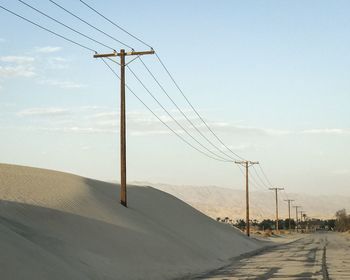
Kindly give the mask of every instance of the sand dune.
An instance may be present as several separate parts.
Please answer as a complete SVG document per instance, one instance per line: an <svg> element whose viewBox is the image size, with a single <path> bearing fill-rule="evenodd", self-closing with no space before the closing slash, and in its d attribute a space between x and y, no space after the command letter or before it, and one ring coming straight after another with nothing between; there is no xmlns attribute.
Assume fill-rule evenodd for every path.
<svg viewBox="0 0 350 280"><path fill-rule="evenodd" d="M250 240L231 227L214 221L173 196L150 187L129 186L129 208L124 208L118 204L119 185L94 180L59 172L33 168L0 164L0 267L2 279L170 279L214 268L225 264L230 258L262 246L258 241Z"/></svg>

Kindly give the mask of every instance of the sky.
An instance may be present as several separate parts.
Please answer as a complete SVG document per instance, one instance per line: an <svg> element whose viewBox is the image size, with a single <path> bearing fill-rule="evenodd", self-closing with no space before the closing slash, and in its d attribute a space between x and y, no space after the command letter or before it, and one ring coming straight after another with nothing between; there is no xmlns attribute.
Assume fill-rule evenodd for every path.
<svg viewBox="0 0 350 280"><path fill-rule="evenodd" d="M85 1L155 49L195 108L228 147L243 158L259 162L273 186L284 187L288 193L329 194L342 194L350 196L350 148L350 78L350 36L350 2L344 1L217 1L215 5L210 1L133 1L131 5L122 5L123 2L108 0L98 1ZM119 81L100 59L93 59L93 53L42 30L0 9L0 35L0 162L59 170L108 181L119 181ZM149 112L131 93L127 90L127 177L129 181L145 181L184 185L213 185L238 189L243 189L244 181L239 168L235 163L217 161L204 156L181 141ZM0 5L103 54L112 51L87 39L42 16L18 1L1 0ZM225 149L203 125L176 88L153 54L142 58L175 102L208 138L220 148ZM58 3L110 35L140 51L150 49L107 22L78 1L54 0ZM124 48L121 44L83 24L48 1L24 0L29 4L100 42L117 50ZM158 86L137 58L129 64L148 88L183 126L212 152L217 152L190 126ZM127 84L161 119L186 139L191 140L148 95L128 69L126 75ZM252 190L266 189L260 167L251 168ZM112 67L119 73L118 65L111 63Z"/></svg>

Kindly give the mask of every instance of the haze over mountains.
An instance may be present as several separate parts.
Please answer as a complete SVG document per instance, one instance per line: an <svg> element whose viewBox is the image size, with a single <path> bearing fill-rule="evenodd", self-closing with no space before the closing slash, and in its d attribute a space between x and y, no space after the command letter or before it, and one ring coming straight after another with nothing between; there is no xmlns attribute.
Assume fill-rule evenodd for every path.
<svg viewBox="0 0 350 280"><path fill-rule="evenodd" d="M236 189L232 189L214 186L179 186L159 183L139 182L132 182L138 185L148 185L173 195L189 204L200 211L213 218L222 217L220 218L228 217L231 219L245 218L245 192L242 185L242 190ZM350 203L350 197L331 195L286 194L285 192L279 192L279 206L280 218L284 219L288 217L288 208L287 204L284 200L288 198L296 200L294 205L301 205L309 217L314 218L334 218L335 212L340 209L349 207ZM250 191L250 200L251 218L259 220L267 218L275 219L275 196L274 192L268 190L262 191ZM295 209L291 208L291 217L295 219Z"/></svg>

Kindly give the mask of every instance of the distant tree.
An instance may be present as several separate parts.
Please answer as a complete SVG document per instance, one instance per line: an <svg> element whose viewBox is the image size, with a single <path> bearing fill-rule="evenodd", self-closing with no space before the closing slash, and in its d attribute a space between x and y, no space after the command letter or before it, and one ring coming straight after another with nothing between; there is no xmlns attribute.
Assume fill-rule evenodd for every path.
<svg viewBox="0 0 350 280"><path fill-rule="evenodd" d="M220 222L222 220L220 219L222 218L218 217L217 216L216 221Z"/></svg>
<svg viewBox="0 0 350 280"><path fill-rule="evenodd" d="M246 228L246 223L243 219L239 219L234 223L234 227L235 226L240 229L243 230Z"/></svg>
<svg viewBox="0 0 350 280"><path fill-rule="evenodd" d="M270 219L264 219L263 221L258 224L260 230L267 230L267 229L271 230L275 228L275 221Z"/></svg>
<svg viewBox="0 0 350 280"><path fill-rule="evenodd" d="M251 225L254 226L258 226L259 225L259 221L256 219L255 219L251 221Z"/></svg>
<svg viewBox="0 0 350 280"><path fill-rule="evenodd" d="M287 229L289 228L289 219L287 219L289 218L285 219L284 224L284 228ZM291 219L290 221L291 225L291 229L295 229L295 223L294 219Z"/></svg>

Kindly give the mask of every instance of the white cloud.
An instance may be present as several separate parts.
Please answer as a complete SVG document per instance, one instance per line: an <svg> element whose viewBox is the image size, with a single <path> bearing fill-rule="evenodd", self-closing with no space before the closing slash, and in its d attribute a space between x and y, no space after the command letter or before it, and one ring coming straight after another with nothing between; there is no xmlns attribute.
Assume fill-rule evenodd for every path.
<svg viewBox="0 0 350 280"><path fill-rule="evenodd" d="M331 128L330 128L326 128L322 129L311 129L302 131L302 133L307 134L333 134L337 135L350 134L350 129Z"/></svg>
<svg viewBox="0 0 350 280"><path fill-rule="evenodd" d="M57 129L62 131L77 132L115 132L119 126L119 113L116 111L106 111L106 107L92 106L82 106L77 108L67 109L50 108L46 111L41 108L38 112L35 108L22 112L18 115L39 115L43 116L60 115L66 115L70 114L69 118L60 118L61 121L55 123ZM257 136L266 137L296 135L303 135L319 133L328 134L337 134L341 135L350 134L350 131L346 129L320 129L298 130L274 129L240 125L235 122L207 122L213 131L219 135L228 134L232 134L242 136ZM156 135L173 133L167 128L156 118L147 111L128 111L127 115L128 129L131 135L137 136L148 135ZM168 125L179 133L184 134L177 124L168 116L163 114L159 111L157 111L158 116ZM178 114L174 114L175 118L191 133L198 136L197 131ZM196 119L192 119L198 128L210 138L212 136L204 125ZM231 148L238 151L256 148L251 145L236 146ZM74 113L74 118L71 117Z"/></svg>
<svg viewBox="0 0 350 280"><path fill-rule="evenodd" d="M30 108L21 111L17 113L17 115L22 116L45 116L43 117L58 116L67 115L71 113L72 112L68 109L60 108Z"/></svg>
<svg viewBox="0 0 350 280"><path fill-rule="evenodd" d="M50 79L42 79L44 80L39 80L38 83L42 85L47 85L57 87L59 87L63 89L80 89L86 87L86 85L69 81L62 81Z"/></svg>
<svg viewBox="0 0 350 280"><path fill-rule="evenodd" d="M0 62L4 63L9 65L0 65L0 77L31 77L36 75L35 69L33 66L35 59L34 57L26 56L1 56L0 58Z"/></svg>
<svg viewBox="0 0 350 280"><path fill-rule="evenodd" d="M63 49L60 47L47 46L45 47L38 47L36 48L36 52L43 53L52 53L57 52Z"/></svg>
<svg viewBox="0 0 350 280"><path fill-rule="evenodd" d="M69 67L69 60L65 58L61 57L50 57L46 59L46 62L49 69L59 70L66 69Z"/></svg>
<svg viewBox="0 0 350 280"><path fill-rule="evenodd" d="M17 66L4 66L6 67L0 66L0 77L32 77L36 75L35 68L31 66L24 66L21 65Z"/></svg>
<svg viewBox="0 0 350 280"><path fill-rule="evenodd" d="M0 61L3 62L13 63L20 64L30 64L34 62L35 60L35 58L34 57L26 56L2 56L1 58L0 56Z"/></svg>

